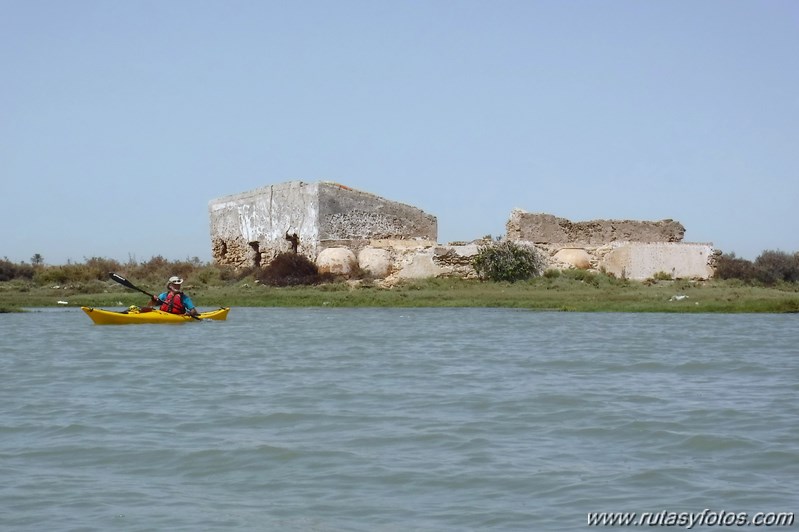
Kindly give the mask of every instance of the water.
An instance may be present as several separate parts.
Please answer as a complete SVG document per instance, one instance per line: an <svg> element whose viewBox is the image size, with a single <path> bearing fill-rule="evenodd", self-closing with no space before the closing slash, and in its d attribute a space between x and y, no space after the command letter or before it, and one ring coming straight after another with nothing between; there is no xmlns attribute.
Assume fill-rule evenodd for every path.
<svg viewBox="0 0 799 532"><path fill-rule="evenodd" d="M62 530L215 530L345 531L585 530L588 512L796 511L799 478L799 315L691 315L555 313L492 309L232 309L228 321L180 325L96 326L78 309L55 309L0 317L0 529L19 531Z"/></svg>

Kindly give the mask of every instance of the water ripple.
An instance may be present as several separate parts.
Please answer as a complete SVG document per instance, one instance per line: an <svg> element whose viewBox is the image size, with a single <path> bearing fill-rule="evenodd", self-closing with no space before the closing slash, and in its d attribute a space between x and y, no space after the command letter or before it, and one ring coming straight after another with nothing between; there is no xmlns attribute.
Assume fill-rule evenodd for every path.
<svg viewBox="0 0 799 532"><path fill-rule="evenodd" d="M491 309L234 309L227 323L161 327L94 327L77 310L0 316L0 402L0 473L3 477L0 528L11 530L436 530L583 530L588 511L700 511L705 508L733 511L791 511L799 485L798 335L794 316L643 315L554 313Z"/></svg>

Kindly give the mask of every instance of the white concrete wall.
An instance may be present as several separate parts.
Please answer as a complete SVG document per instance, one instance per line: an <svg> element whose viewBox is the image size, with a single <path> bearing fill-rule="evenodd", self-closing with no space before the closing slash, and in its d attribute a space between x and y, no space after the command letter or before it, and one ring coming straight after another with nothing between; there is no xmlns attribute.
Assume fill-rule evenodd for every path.
<svg viewBox="0 0 799 532"><path fill-rule="evenodd" d="M597 264L607 272L619 277L636 280L643 280L651 278L659 272L665 272L675 278L684 278L707 279L713 276L713 269L710 262L714 251L710 244L696 243L672 243L662 242L650 243L628 242L614 242L598 248L595 253L599 260Z"/></svg>
<svg viewBox="0 0 799 532"><path fill-rule="evenodd" d="M331 182L307 183L292 181L219 198L209 202L210 229L214 259L222 263L245 266L271 260L277 253L288 250L290 246L285 236L296 232L299 237L299 252L313 261L324 248L347 246L356 252L373 238L412 238L435 239L437 235L437 219L417 208Z"/></svg>
<svg viewBox="0 0 799 532"><path fill-rule="evenodd" d="M209 202L210 230L212 238L220 238L233 241L240 238L247 242L259 242L262 247L270 247L278 249L288 249L290 245L285 239L285 232L297 233L300 239L300 251L314 259L317 253L318 229L318 184L295 181L261 188L239 194L222 197Z"/></svg>

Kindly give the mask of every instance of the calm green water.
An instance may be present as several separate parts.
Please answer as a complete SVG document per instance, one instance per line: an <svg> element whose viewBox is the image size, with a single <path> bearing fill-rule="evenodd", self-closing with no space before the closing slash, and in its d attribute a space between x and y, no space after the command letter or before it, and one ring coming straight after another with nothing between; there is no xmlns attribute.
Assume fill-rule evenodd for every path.
<svg viewBox="0 0 799 532"><path fill-rule="evenodd" d="M94 326L81 311L69 308L0 316L0 529L19 531L68 530L209 530L344 531L585 530L587 511L796 511L799 488L799 315L686 315L553 313L484 309L232 309L228 322L206 322L175 326Z"/></svg>

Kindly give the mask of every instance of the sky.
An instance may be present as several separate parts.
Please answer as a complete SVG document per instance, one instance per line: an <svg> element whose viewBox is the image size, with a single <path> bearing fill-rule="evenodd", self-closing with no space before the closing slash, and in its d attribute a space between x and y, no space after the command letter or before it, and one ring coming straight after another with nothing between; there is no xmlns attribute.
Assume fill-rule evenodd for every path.
<svg viewBox="0 0 799 532"><path fill-rule="evenodd" d="M0 206L0 256L19 263L41 254L46 264L63 264L95 257L142 262L152 258L212 260L207 203L216 198L286 181L332 181L417 207L438 218L439 243L502 235L514 207L580 221L599 219L677 220L686 227L685 242L711 242L719 250L753 260L764 250L799 251L799 2L792 0L408 0L404 1L138 0L0 0Z"/></svg>

